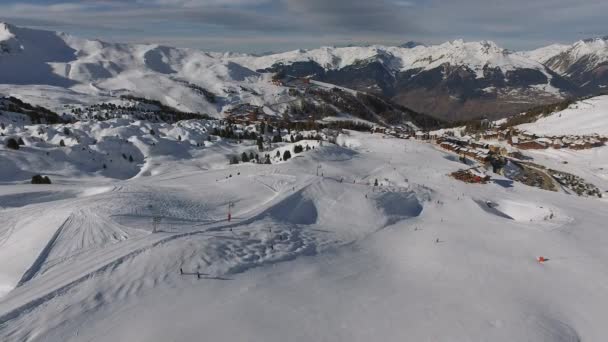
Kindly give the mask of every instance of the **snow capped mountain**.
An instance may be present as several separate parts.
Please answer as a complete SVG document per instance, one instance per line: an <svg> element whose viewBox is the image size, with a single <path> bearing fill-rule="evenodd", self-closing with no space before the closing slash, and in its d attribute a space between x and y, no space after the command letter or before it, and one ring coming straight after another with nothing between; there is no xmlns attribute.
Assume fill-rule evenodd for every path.
<svg viewBox="0 0 608 342"><path fill-rule="evenodd" d="M379 93L415 110L451 120L465 119L482 115L498 117L522 110L534 104L559 100L571 90L571 84L539 62L502 48L490 41L470 42L457 40L434 46L417 46L410 48L377 46L337 48L326 47L312 50L299 50L256 58L245 56L234 58L236 62L259 72L278 72L297 77L312 77L318 80L368 92Z"/></svg>
<svg viewBox="0 0 608 342"><path fill-rule="evenodd" d="M421 68L428 71L444 64L466 66L481 73L484 67L498 67L505 71L521 68L530 68L544 71L544 66L540 63L529 59L519 54L512 53L498 46L493 42L489 41L473 42L465 42L461 39L439 45L433 46L418 45L411 47L389 47L376 45L367 47L326 47L310 50L298 50L256 58L245 56L233 58L236 62L255 70L270 68L277 64L290 64L298 62L314 62L327 70L341 69L365 61L370 61L379 56L389 57L393 70L398 72Z"/></svg>
<svg viewBox="0 0 608 342"><path fill-rule="evenodd" d="M581 88L578 92L579 95L586 95L601 92L608 88L608 37L594 38L579 41L571 45L556 45L524 53L530 58L545 64L549 68L559 74L569 79Z"/></svg>
<svg viewBox="0 0 608 342"><path fill-rule="evenodd" d="M0 23L0 93L24 97L35 104L46 105L58 110L65 104L63 99L76 97L89 104L120 95L132 95L153 99L186 112L197 112L219 117L229 108L242 103L249 103L260 106L292 100L285 87L270 84L272 73L281 72L286 75L298 77L311 77L319 81L361 91L382 95L402 105L443 119L458 120L484 115L493 118L503 117L540 104L555 102L573 94L580 95L579 87L603 88L606 75L606 41L601 39L579 42L568 48L562 45L555 45L528 52L511 52L490 41L468 42L457 40L434 46L411 44L405 46L325 47L308 50L298 50L260 56L232 53L215 53L153 45L109 43L78 38L68 34L22 28ZM26 98L34 93L31 89L45 87L47 94L61 94L46 98Z"/></svg>
<svg viewBox="0 0 608 342"><path fill-rule="evenodd" d="M607 231L608 137L592 136L585 151L554 144L545 149L528 149L531 144L547 142L548 136L524 145L485 130L471 138L463 127L427 133L440 139L413 139L404 126L369 130L368 125L403 119L407 109L372 92L454 119L482 114L495 115L562 96L571 82L527 55L508 51L491 42L455 41L436 46L335 48L296 51L264 56L211 53L153 45L110 44L53 32L24 29L0 24L0 287L0 342L127 341L510 341L603 341L608 335L608 266ZM608 95L577 102L568 108L518 128L533 134L608 134ZM160 117L167 105L221 115L225 108L240 104L260 104L231 107L234 120L206 120L197 113L175 112L174 120ZM287 116L303 113L306 120L253 122L260 109ZM349 119L362 125L338 122L339 129L313 130L318 113L324 121ZM36 104L69 114L64 118ZM557 109L546 105L538 114Z"/></svg>
<svg viewBox="0 0 608 342"><path fill-rule="evenodd" d="M61 33L21 28L1 23L0 28L1 47L0 64L0 83L24 86L41 85L64 88L81 94L83 98L129 94L160 100L166 104L187 112L200 112L219 116L224 105L245 100L257 104L262 104L269 99L263 95L273 96L277 91L263 76L232 62L221 54L212 54L194 50L173 48L155 45L138 45L118 44L82 39ZM220 100L214 104L201 95L201 89L216 94ZM269 90L265 92L251 92L250 88Z"/></svg>
<svg viewBox="0 0 608 342"><path fill-rule="evenodd" d="M534 50L528 51L517 52L517 54L525 58L531 59L538 62L543 64L556 55L561 53L570 48L570 45L560 44L553 44L548 46L542 47Z"/></svg>
<svg viewBox="0 0 608 342"><path fill-rule="evenodd" d="M15 49L15 45L16 41L14 38L14 34L9 30L9 25L4 23L0 23L0 55L9 53Z"/></svg>
<svg viewBox="0 0 608 342"><path fill-rule="evenodd" d="M597 38L578 41L568 48L548 59L545 63L554 70L566 74L570 74L574 71L570 69L576 66L581 68L585 71L589 71L608 62L608 37Z"/></svg>

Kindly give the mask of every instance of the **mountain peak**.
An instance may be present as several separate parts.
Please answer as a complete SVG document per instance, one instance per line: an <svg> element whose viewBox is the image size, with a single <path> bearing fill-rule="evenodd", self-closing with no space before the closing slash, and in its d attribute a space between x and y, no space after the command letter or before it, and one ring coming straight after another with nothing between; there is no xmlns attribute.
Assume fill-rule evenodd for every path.
<svg viewBox="0 0 608 342"><path fill-rule="evenodd" d="M607 36L599 37L595 37L582 40L582 42L587 43L591 43L600 41L607 42L608 42L608 34Z"/></svg>
<svg viewBox="0 0 608 342"><path fill-rule="evenodd" d="M0 42L8 40L15 37L15 35L11 32L12 30L12 25L9 24L4 22L0 22Z"/></svg>
<svg viewBox="0 0 608 342"><path fill-rule="evenodd" d="M420 46L427 46L424 44L419 42L413 41L409 41L400 45L399 46L399 47L404 48L410 49L413 48Z"/></svg>

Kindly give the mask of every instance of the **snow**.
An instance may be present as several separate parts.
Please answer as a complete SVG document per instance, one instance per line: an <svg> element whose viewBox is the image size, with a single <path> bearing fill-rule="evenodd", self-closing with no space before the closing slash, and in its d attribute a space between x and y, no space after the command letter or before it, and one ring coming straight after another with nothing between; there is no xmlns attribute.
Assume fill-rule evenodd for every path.
<svg viewBox="0 0 608 342"><path fill-rule="evenodd" d="M256 148L253 143L238 144L217 140L199 147L173 137L177 132L194 140L206 136L206 125L191 121L169 126L115 119L105 123L78 123L69 126L74 135L96 137L98 144L117 134L133 142L133 153L141 153L137 173L111 175L79 169L86 157L53 164L52 185L30 185L15 179L14 171L3 173L0 189L0 290L0 340L89 341L141 340L154 341L207 339L217 341L252 340L278 341L291 340L429 340L556 341L601 340L608 332L604 323L608 297L602 286L608 281L604 201L539 190L515 183L506 188L499 182L484 185L460 183L447 175L462 166L429 143L347 131L337 138L338 145L302 140L298 144L316 144L314 149L297 154L287 162L274 161L272 165L245 164L229 165L227 156ZM61 148L35 144L13 152L0 147L0 158L15 161L21 171L39 169L37 151ZM153 234L152 217L163 217ZM293 149L293 144L275 144L278 150ZM234 204L230 223L226 219L229 202ZM146 143L152 139L162 148L160 152ZM550 260L541 265L535 259L542 255ZM159 132L153 137L146 133L151 126ZM18 134L28 137L30 125Z"/></svg>
<svg viewBox="0 0 608 342"><path fill-rule="evenodd" d="M484 67L498 67L504 72L523 68L539 70L551 80L551 75L536 57L541 53L514 53L502 48L490 41L468 42L457 40L438 45L408 48L376 45L364 47L323 47L318 49L300 50L262 56L228 53L214 53L188 49L181 49L149 44L119 44L83 39L63 33L28 29L2 24L0 32L3 46L8 46L8 53L3 54L3 61L0 65L0 92L20 98L28 102L59 111L70 97L77 95L79 103L91 105L116 96L128 94L157 100L183 111L204 113L220 118L227 107L243 103L262 105L284 101L285 88L272 85L270 81L271 75L259 73L255 70L270 68L275 64L313 61L327 69L339 69L367 61L378 61L393 73L415 69L430 70L446 64L466 67L476 72L478 78L484 76ZM210 103L196 87L201 87L215 94L218 101ZM537 90L559 95L559 91L548 84L539 86ZM37 91L43 86L50 91L42 95Z"/></svg>
<svg viewBox="0 0 608 342"><path fill-rule="evenodd" d="M569 68L576 65L583 66L585 70L579 70L579 72L592 70L608 61L608 40L605 36L604 38L597 38L582 40L578 41L571 45L554 45L525 53L523 55L537 61L544 63L553 70L561 74L566 74Z"/></svg>
<svg viewBox="0 0 608 342"><path fill-rule="evenodd" d="M608 333L605 318L608 312L607 200L540 190L492 174L489 184L465 184L448 175L464 167L455 156L429 143L377 134L342 131L333 143L313 140L273 144L269 151L259 152L254 141L237 142L209 136L217 120L191 120L170 124L120 118L53 125L34 125L21 114L2 111L0 149L0 341L170 341L174 340L251 341L602 341ZM0 42L11 41L6 64L0 65L1 78L10 67L36 66L20 84L1 84L0 91L54 109L116 100L115 94L137 93L183 109L207 110L218 115L223 107L243 100L261 104L280 95L282 89L269 83L269 75L258 75L254 70L277 62L313 59L330 69L368 58L397 56L386 66L397 69L466 61L477 72L486 65L541 68L538 63L504 50L489 42L468 43L457 41L431 47L326 48L259 57L233 54L217 54L151 45L110 44L66 35L0 25ZM579 175L606 191L608 187L608 146L581 151L559 150L526 151L538 164ZM605 133L606 96L583 101L528 126L532 132ZM243 153L270 154L272 165L242 163L229 166L229 157ZM196 83L221 96L220 104L210 104L186 83ZM33 185L28 182L34 174L49 175L53 185ZM25 144L18 150L7 149L3 143L10 137L22 138ZM289 150L293 157L285 162L278 156ZM242 85L259 92L259 96L240 89ZM312 148L295 154L295 145ZM550 260L541 264L536 261L540 255Z"/></svg>
<svg viewBox="0 0 608 342"><path fill-rule="evenodd" d="M260 57L241 56L234 58L236 62L255 70L268 68L277 63L289 64L295 62L313 61L327 69L340 69L353 64L357 62L377 58L389 68L396 71L404 71L421 68L425 70L436 68L446 63L453 65L465 65L478 73L478 77L483 77L483 68L487 66L492 67L498 67L505 71L513 70L517 68L529 68L539 70L550 77L541 63L517 53L513 53L501 48L491 41L467 42L456 40L442 44L431 46L417 46L413 48L407 48L375 45L367 47L346 47L342 48L326 47L310 50L299 50Z"/></svg>
<svg viewBox="0 0 608 342"><path fill-rule="evenodd" d="M14 34L11 33L7 24L4 23L0 23L0 42L2 41L6 41L12 38L14 38Z"/></svg>
<svg viewBox="0 0 608 342"><path fill-rule="evenodd" d="M517 127L524 131L528 131L540 135L589 135L593 134L608 135L608 96L604 95L576 102L563 111L553 113L545 117L540 118L535 122L521 125Z"/></svg>
<svg viewBox="0 0 608 342"><path fill-rule="evenodd" d="M552 44L547 46L539 48L534 50L521 52L517 53L522 56L536 61L544 64L552 58L556 56L570 48L570 45L560 44Z"/></svg>
<svg viewBox="0 0 608 342"><path fill-rule="evenodd" d="M0 68L0 82L3 88L0 92L21 98L38 105L46 104L49 108L58 110L69 102L66 98L78 93L79 103L96 104L101 99L119 95L129 94L158 100L185 112L199 112L219 117L223 106L242 102L269 102L280 93L281 89L271 85L266 77L222 57L222 55L187 49L179 49L153 45L133 45L109 43L83 39L56 32L28 29L2 24L1 36L9 47L9 52L4 55ZM209 103L193 85L203 88L218 95L219 103ZM44 86L52 91L43 95L35 91ZM241 86L254 90L258 95L241 90Z"/></svg>

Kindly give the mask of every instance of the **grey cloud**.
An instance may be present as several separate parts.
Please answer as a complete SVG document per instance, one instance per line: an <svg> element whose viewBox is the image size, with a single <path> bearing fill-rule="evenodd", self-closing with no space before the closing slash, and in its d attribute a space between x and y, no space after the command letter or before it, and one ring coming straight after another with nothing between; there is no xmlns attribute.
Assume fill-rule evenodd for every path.
<svg viewBox="0 0 608 342"><path fill-rule="evenodd" d="M397 2L391 2L384 0L371 1L367 0L309 0L305 1L297 0L283 0L284 4L288 13L304 18L312 25L321 25L327 28L342 32L360 33L367 32L375 32L391 34L403 34L417 32L421 30L414 22L412 14L416 10L410 7L411 3Z"/></svg>
<svg viewBox="0 0 608 342"><path fill-rule="evenodd" d="M195 41L211 43L220 48L222 37L228 38L226 48L232 49L239 39L258 50L301 47L310 47L316 45L347 42L398 43L408 40L417 40L433 43L459 38L470 40L491 39L510 49L531 48L554 42L569 42L591 36L608 34L604 16L608 11L608 1L602 0L403 0L91 0L77 1L65 0L65 4L51 5L0 4L0 20L7 20L18 24L64 30L77 34L85 33L89 38L92 31L96 37L149 42L158 37L183 37L178 41L196 46Z"/></svg>

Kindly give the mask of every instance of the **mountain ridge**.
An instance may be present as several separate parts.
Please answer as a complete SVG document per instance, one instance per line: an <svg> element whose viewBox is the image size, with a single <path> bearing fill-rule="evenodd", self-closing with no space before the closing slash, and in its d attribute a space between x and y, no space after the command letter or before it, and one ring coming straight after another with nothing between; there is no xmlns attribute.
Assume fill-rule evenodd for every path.
<svg viewBox="0 0 608 342"><path fill-rule="evenodd" d="M208 52L150 44L123 44L84 39L63 33L23 28L0 22L0 83L25 86L42 85L64 88L91 96L97 96L128 93L161 101L165 104L187 112L204 112L220 118L226 107L238 103L250 103L261 106L281 100L281 90L269 84L270 74L279 72L298 77L306 77L348 88L380 95L419 112L429 113L439 119L458 120L478 117L501 118L539 104L548 103L574 96L587 95L606 85L608 53L603 54L604 40L579 41L571 46L556 45L525 52L512 52L491 41L466 42L462 39L431 46L410 44L406 47L374 45L358 47L323 47L315 49L303 49L259 56L249 54ZM195 88L217 95L218 101L210 104Z"/></svg>

